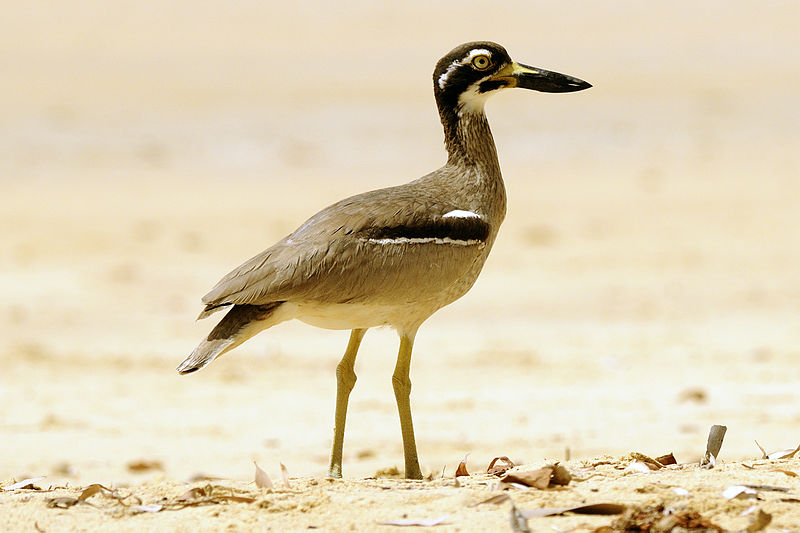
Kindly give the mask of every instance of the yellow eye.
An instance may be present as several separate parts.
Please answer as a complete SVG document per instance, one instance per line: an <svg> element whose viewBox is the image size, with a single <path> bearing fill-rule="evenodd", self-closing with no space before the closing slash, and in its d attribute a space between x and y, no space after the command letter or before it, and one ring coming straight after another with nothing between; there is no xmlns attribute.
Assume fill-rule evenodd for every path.
<svg viewBox="0 0 800 533"><path fill-rule="evenodd" d="M486 70L492 66L491 60L489 56L483 54L477 55L472 59L471 63L474 68L481 71Z"/></svg>

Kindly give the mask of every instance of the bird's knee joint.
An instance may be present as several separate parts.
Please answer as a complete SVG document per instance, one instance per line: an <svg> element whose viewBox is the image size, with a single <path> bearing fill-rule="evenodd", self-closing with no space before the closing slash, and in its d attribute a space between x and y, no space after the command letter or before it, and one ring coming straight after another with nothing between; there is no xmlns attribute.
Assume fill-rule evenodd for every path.
<svg viewBox="0 0 800 533"><path fill-rule="evenodd" d="M341 386L345 386L350 389L352 389L357 379L357 375L355 374L354 370L351 366L340 363L337 367L336 370L337 383Z"/></svg>
<svg viewBox="0 0 800 533"><path fill-rule="evenodd" d="M400 394L409 395L411 391L412 386L410 378L407 376L401 376L393 375L392 380L393 388L396 394Z"/></svg>

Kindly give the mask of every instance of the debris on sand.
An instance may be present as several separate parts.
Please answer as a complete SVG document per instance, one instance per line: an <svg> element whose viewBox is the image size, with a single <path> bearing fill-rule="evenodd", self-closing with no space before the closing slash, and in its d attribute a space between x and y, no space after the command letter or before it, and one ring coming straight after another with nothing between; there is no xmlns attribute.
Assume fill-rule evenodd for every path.
<svg viewBox="0 0 800 533"><path fill-rule="evenodd" d="M720 425L712 425L709 432L705 453L699 465L704 468L713 468L716 464L717 460L727 428L726 426Z"/></svg>
<svg viewBox="0 0 800 533"><path fill-rule="evenodd" d="M624 470L625 473L636 474L649 474L652 470L649 465L643 462L639 461L632 461Z"/></svg>
<svg viewBox="0 0 800 533"><path fill-rule="evenodd" d="M257 487L262 488L269 489L273 489L274 485L269 476L264 470L260 468L258 464L254 460L255 472L254 481Z"/></svg>
<svg viewBox="0 0 800 533"><path fill-rule="evenodd" d="M555 508L544 508L520 511L520 514L527 518L543 517L561 515L567 513L571 513L593 515L611 515L622 514L627 508L624 504L608 503L596 503L594 504L589 504L574 506Z"/></svg>
<svg viewBox="0 0 800 533"><path fill-rule="evenodd" d="M115 490L96 483L86 486L77 497L72 497L64 496L49 499L47 503L48 507L63 509L69 508L79 504L86 504L95 507L99 506L89 503L88 500L96 495L100 495L109 499L113 500L115 506L121 509L142 504L142 500L131 493L124 495Z"/></svg>
<svg viewBox="0 0 800 533"><path fill-rule="evenodd" d="M624 463L628 462L630 463L626 469L629 469L631 464L637 463L645 465L647 469L652 471L661 469L668 465L677 463L672 453L667 454L654 459L644 454L637 452L632 452L619 459ZM638 466L630 470L637 471Z"/></svg>
<svg viewBox="0 0 800 533"><path fill-rule="evenodd" d="M280 465L282 477L284 485L287 489L291 489L291 485L290 483L288 470L286 466L281 462Z"/></svg>
<svg viewBox="0 0 800 533"><path fill-rule="evenodd" d="M755 443L762 453L762 459L777 460L789 459L793 458L800 450L800 445L794 449L785 449L767 453L763 447L755 439Z"/></svg>
<svg viewBox="0 0 800 533"><path fill-rule="evenodd" d="M47 476L39 476L37 477L27 478L13 483L2 488L1 490L5 491L24 490L42 490L34 484L44 479Z"/></svg>
<svg viewBox="0 0 800 533"><path fill-rule="evenodd" d="M755 499L757 496L757 490L745 486L739 485L734 485L726 488L722 493L723 497L730 500L735 499Z"/></svg>
<svg viewBox="0 0 800 533"><path fill-rule="evenodd" d="M764 529L771 523L772 519L772 515L763 511L759 509L755 514L750 525L746 529L747 533L752 533L760 531Z"/></svg>
<svg viewBox="0 0 800 533"><path fill-rule="evenodd" d="M639 531L660 532L695 530L723 532L723 528L704 518L697 512L670 508L666 508L662 505L635 507L629 509L618 519L613 522L610 527L600 528L600 531Z"/></svg>
<svg viewBox="0 0 800 533"><path fill-rule="evenodd" d="M466 455L459 463L457 469L456 469L454 477L464 476L468 476L470 475L466 467L466 463L467 457Z"/></svg>
<svg viewBox="0 0 800 533"><path fill-rule="evenodd" d="M487 470L487 474L495 475L500 476L504 474L509 470L515 467L515 464L506 456L499 456L493 458L489 464Z"/></svg>
<svg viewBox="0 0 800 533"><path fill-rule="evenodd" d="M551 487L568 485L572 479L572 476L566 468L558 463L554 463L534 470L510 472L501 478L501 487L517 485L536 488L542 490Z"/></svg>
<svg viewBox="0 0 800 533"><path fill-rule="evenodd" d="M233 488L210 484L191 488L176 498L170 499L164 498L157 502L145 504L142 499L133 493L123 494L116 490L100 484L91 484L83 489L78 496L63 496L51 498L46 502L49 508L66 509L79 505L85 505L109 512L113 515L120 516L126 514L153 513L165 510L178 510L188 507L194 507L220 504L229 502L240 503L252 503L257 500L253 497L236 494ZM104 504L100 501L90 502L96 495L111 501Z"/></svg>
<svg viewBox="0 0 800 533"><path fill-rule="evenodd" d="M665 467L671 465L676 465L678 464L672 452L668 453L670 454L663 455L655 458L655 461L659 464Z"/></svg>

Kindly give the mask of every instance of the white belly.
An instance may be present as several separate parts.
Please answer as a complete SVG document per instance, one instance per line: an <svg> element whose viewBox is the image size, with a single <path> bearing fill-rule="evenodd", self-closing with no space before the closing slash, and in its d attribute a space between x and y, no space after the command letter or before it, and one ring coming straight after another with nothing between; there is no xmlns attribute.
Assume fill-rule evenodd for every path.
<svg viewBox="0 0 800 533"><path fill-rule="evenodd" d="M437 309L421 308L417 305L412 308L355 303L351 304L299 303L288 302L283 306L293 306L292 313L296 319L319 328L339 330L346 329L362 329L381 326L390 326L400 330L415 328Z"/></svg>

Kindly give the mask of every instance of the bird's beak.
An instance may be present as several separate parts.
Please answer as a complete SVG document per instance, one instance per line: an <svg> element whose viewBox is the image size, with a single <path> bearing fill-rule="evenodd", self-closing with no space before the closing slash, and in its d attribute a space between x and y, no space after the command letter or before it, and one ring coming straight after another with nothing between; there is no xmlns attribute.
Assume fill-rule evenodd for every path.
<svg viewBox="0 0 800 533"><path fill-rule="evenodd" d="M516 87L551 93L573 92L591 88L591 84L577 78L550 71L513 62L499 71L495 76L496 79L505 81L509 87Z"/></svg>

